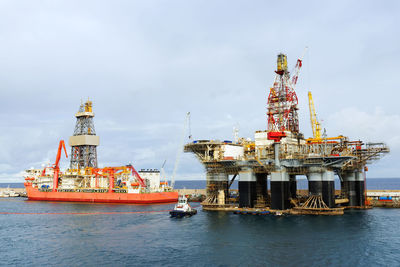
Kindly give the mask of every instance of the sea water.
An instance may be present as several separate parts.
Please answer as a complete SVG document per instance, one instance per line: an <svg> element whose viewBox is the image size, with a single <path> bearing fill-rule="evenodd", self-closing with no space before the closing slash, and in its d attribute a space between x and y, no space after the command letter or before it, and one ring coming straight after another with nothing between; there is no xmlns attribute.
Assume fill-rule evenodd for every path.
<svg viewBox="0 0 400 267"><path fill-rule="evenodd" d="M198 203L192 203L199 211L196 216L180 219L169 218L168 210L173 208L174 204L154 205L105 204L96 204L28 201L24 198L5 198L0 200L0 265L11 266L172 266L321 266L400 266L400 209L375 208L371 210L360 210L346 211L344 216L278 216L237 215L227 212L212 212L202 211ZM368 189L400 189L400 179L368 179ZM176 181L177 188L204 188L206 181Z"/></svg>
<svg viewBox="0 0 400 267"><path fill-rule="evenodd" d="M325 266L400 266L400 233L399 229L400 209L389 209L375 208L371 210L348 211L342 216L279 216L236 215L232 213L203 211L198 207L199 212L195 216L179 219L169 217L168 210L173 209L173 204L153 205L90 204L28 201L23 198L8 198L0 200L0 265L11 266L147 266Z"/></svg>

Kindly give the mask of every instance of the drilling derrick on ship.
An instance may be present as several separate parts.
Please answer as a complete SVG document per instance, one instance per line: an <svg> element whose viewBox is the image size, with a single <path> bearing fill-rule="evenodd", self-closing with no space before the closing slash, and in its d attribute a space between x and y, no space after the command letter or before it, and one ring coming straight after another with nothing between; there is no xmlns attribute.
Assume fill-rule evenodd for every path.
<svg viewBox="0 0 400 267"><path fill-rule="evenodd" d="M109 166L98 169L97 152L97 147L99 144L99 138L96 134L93 121L94 115L92 108L92 102L88 100L80 105L79 111L75 114L76 122L74 133L69 140L69 144L71 147L71 153L70 168L62 171L59 166L63 148L66 157L68 157L65 146L64 141L60 140L55 163L42 169L34 169L26 170L25 186L29 200L52 201L90 202L109 203L130 203L143 204L176 202L178 199L178 193L173 191L166 181L161 181L160 171L154 169L150 169L137 171L132 164L117 166Z"/></svg>
<svg viewBox="0 0 400 267"><path fill-rule="evenodd" d="M70 169L84 169L88 167L97 168L97 147L99 144L99 138L100 137L96 136L93 119L94 118L94 114L92 110L92 102L88 100L83 104L81 104L79 110L75 115L77 119L73 136L71 136L69 140L69 144L71 147L71 154Z"/></svg>
<svg viewBox="0 0 400 267"><path fill-rule="evenodd" d="M254 141L243 138L234 141L202 140L197 140L185 145L185 152L194 153L206 169L207 191L207 198L202 204L204 209L214 210L245 209L265 209L275 211L289 211L293 213L310 214L342 214L344 207L354 207L365 208L365 175L366 165L378 159L390 151L384 143L365 143L361 141L351 141L346 137L321 137L320 133L312 138L305 139L299 129L298 110L298 100L295 89L302 64L302 58L298 59L291 74L288 70L286 55L281 53L277 57L277 64L276 75L272 87L269 91L267 103L267 129L255 132ZM308 195L305 201L297 196L297 176L305 176L308 181ZM230 187L237 176L239 180L239 199L237 203L230 198ZM341 181L341 195L339 200L335 199L335 174ZM311 118L313 128L320 130L320 124L315 124ZM270 178L270 194L268 190L267 177Z"/></svg>

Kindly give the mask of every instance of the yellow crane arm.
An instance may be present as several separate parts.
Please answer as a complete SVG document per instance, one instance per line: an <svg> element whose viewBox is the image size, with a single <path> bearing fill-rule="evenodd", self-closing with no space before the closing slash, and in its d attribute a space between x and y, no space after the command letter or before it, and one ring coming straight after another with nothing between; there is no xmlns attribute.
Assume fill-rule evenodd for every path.
<svg viewBox="0 0 400 267"><path fill-rule="evenodd" d="M317 117L313 100L311 92L309 90L308 94L309 104L310 118L313 134L313 138L310 138L306 139L308 143L319 143L327 141L334 141L336 142L342 140L346 140L347 138L341 135L340 135L336 137L326 137L322 138L321 133L321 125L319 121L318 122Z"/></svg>
<svg viewBox="0 0 400 267"><path fill-rule="evenodd" d="M309 104L310 118L313 134L313 138L316 139L321 139L321 126L317 119L315 108L311 92L309 90L308 94Z"/></svg>

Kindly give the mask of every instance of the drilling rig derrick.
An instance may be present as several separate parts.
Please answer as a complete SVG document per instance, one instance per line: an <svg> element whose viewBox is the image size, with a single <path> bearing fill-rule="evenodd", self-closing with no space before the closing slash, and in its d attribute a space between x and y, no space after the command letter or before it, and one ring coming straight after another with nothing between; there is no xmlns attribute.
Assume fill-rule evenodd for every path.
<svg viewBox="0 0 400 267"><path fill-rule="evenodd" d="M284 54L279 54L277 58L277 67L275 79L272 88L270 88L268 99L267 115L268 119L268 135L269 139L274 139L279 140L280 138L285 136L285 130L295 134L299 134L298 107L298 99L295 90L299 72L302 65L302 60L299 58L296 64L293 77L290 76L290 73L287 68L287 56Z"/></svg>
<svg viewBox="0 0 400 267"><path fill-rule="evenodd" d="M92 102L88 100L83 104L80 105L80 109L75 115L77 120L73 136L71 136L69 140L69 144L71 147L71 156L70 169L83 169L89 167L97 168L97 147L99 144L99 137L96 135L93 120L94 114L92 111Z"/></svg>

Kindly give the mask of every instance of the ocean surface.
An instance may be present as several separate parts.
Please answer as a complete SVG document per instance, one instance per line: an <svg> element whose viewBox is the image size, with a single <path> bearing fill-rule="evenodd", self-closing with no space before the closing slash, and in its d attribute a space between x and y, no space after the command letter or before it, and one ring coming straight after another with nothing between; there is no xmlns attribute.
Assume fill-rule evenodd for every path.
<svg viewBox="0 0 400 267"><path fill-rule="evenodd" d="M342 216L292 216L276 217L272 216L238 215L231 213L202 211L198 203L192 203L199 211L197 215L189 218L177 219L169 218L168 211L173 208L174 204L154 205L97 204L28 201L24 198L2 198L0 202L0 266L189 266L400 266L400 232L399 228L400 216L400 209L389 209L377 208L361 211L348 211ZM400 179L369 179L368 189L400 189ZM176 181L176 188L205 188L205 181ZM2 188L9 184L0 184Z"/></svg>
<svg viewBox="0 0 400 267"><path fill-rule="evenodd" d="M383 189L390 190L400 190L400 178L367 178L367 189L374 190L379 190ZM185 188L188 189L202 189L206 187L206 180L177 180L175 183L175 189L181 189ZM8 187L13 188L24 188L23 183L0 183L0 188ZM308 183L306 179L297 179L297 189L308 189ZM238 182L236 179L231 186L232 189L238 189ZM340 181L336 178L335 183L336 189L340 189Z"/></svg>
<svg viewBox="0 0 400 267"><path fill-rule="evenodd" d="M387 209L377 208L361 211L348 211L342 216L292 216L276 217L272 216L238 215L231 213L202 211L200 206L198 214L192 217L180 219L169 218L168 210L173 208L173 204L157 205L125 205L40 202L30 201L20 198L0 199L0 265L5 266L192 266L399 266L400 229L399 231L400 209Z"/></svg>

